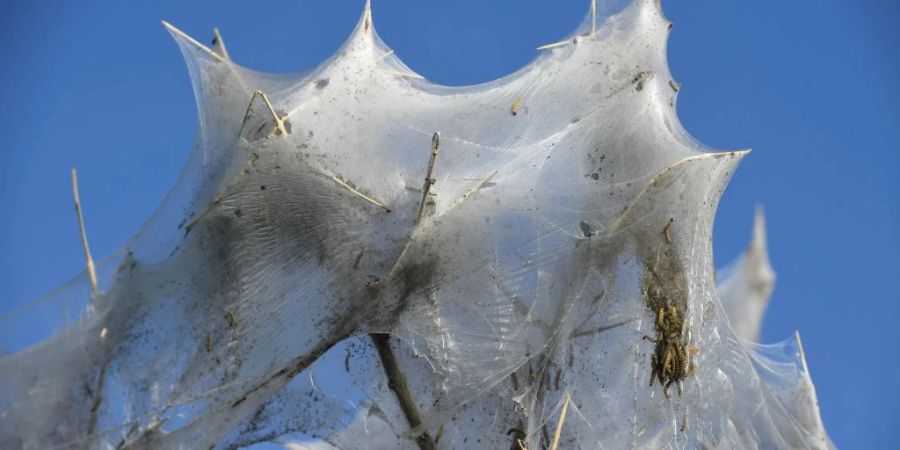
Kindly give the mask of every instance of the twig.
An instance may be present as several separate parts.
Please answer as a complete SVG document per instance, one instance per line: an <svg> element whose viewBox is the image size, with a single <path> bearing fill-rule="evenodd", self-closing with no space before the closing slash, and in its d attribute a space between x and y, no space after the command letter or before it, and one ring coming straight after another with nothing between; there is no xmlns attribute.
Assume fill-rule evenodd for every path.
<svg viewBox="0 0 900 450"><path fill-rule="evenodd" d="M388 381L388 385L395 395L402 410L411 428L415 429L421 425L421 417L410 393L406 378L397 363L396 358L390 346L388 334L379 334L371 333L370 336L377 351ZM422 432L415 440L421 450L435 450L435 444L427 432Z"/></svg>
<svg viewBox="0 0 900 450"><path fill-rule="evenodd" d="M454 207L461 203L472 195L478 191L495 176L497 175L498 171L494 171L494 172L478 182L476 185L464 193L465 194L454 203Z"/></svg>
<svg viewBox="0 0 900 450"><path fill-rule="evenodd" d="M98 420L99 408L103 399L103 392L105 380L105 375L107 367L107 363L105 361L101 366L99 371L97 384L96 388L93 392L93 402L90 411L90 415L88 427L88 436L93 435Z"/></svg>
<svg viewBox="0 0 900 450"><path fill-rule="evenodd" d="M379 57L379 61L383 60L388 57L395 53L396 52L392 49L391 49Z"/></svg>
<svg viewBox="0 0 900 450"><path fill-rule="evenodd" d="M570 395L567 393L561 410L557 426L552 444L550 448L552 450L557 450L563 427L566 416L567 411L570 400Z"/></svg>
<svg viewBox="0 0 900 450"><path fill-rule="evenodd" d="M568 39L568 38L564 40L563 40L537 47L537 50L545 50L560 47L574 43L573 39Z"/></svg>
<svg viewBox="0 0 900 450"><path fill-rule="evenodd" d="M433 177L433 172L440 149L440 140L439 133L435 132L432 138L431 155L425 179L424 185L422 189L422 199L421 199L417 216L416 223L420 221L423 214L426 201L431 187L436 181Z"/></svg>
<svg viewBox="0 0 900 450"><path fill-rule="evenodd" d="M224 58L230 60L230 57L224 42L218 29L219 28L214 28L213 31L214 37L213 44L220 55Z"/></svg>
<svg viewBox="0 0 900 450"><path fill-rule="evenodd" d="M348 335L341 335L334 338L323 341L306 353L296 357L290 362L277 371L271 374L268 378L249 389L239 398L231 404L231 409L236 408L244 402L250 397L262 390L270 387L272 383L279 382L282 386L291 380L297 375L308 368L332 347L339 342L345 339Z"/></svg>
<svg viewBox="0 0 900 450"><path fill-rule="evenodd" d="M395 76L411 78L413 79L424 80L424 76L414 73L408 72L404 72L393 70L384 70L384 72Z"/></svg>
<svg viewBox="0 0 900 450"><path fill-rule="evenodd" d="M89 247L83 218L78 189L77 172L73 166L71 173L72 181L72 187L74 203L80 231L81 240L86 262L87 271L92 291L92 295L95 297L99 295L98 284L94 264Z"/></svg>
<svg viewBox="0 0 900 450"><path fill-rule="evenodd" d="M644 196L644 195L670 172L679 167L691 162L722 158L742 157L750 153L750 149L738 151L708 153L704 153L683 158L665 167L656 173L650 180L630 201L618 216L609 228L614 233L620 231L624 220L630 215L631 211Z"/></svg>
<svg viewBox="0 0 900 450"><path fill-rule="evenodd" d="M247 121L255 99L258 95L261 97L272 115L276 123L276 129L280 135L285 136L287 133L282 120L277 114L274 108L268 98L267 95L260 90L256 90L251 97L250 101L243 117L241 130Z"/></svg>
<svg viewBox="0 0 900 450"><path fill-rule="evenodd" d="M185 230L188 234L193 228L195 226L211 212L213 208L221 202L222 198L220 197L214 197L211 202L211 204L204 209L201 213L196 216L185 225Z"/></svg>
<svg viewBox="0 0 900 450"><path fill-rule="evenodd" d="M417 217L410 235L401 249L398 256L385 277L380 280L372 281L365 283L370 287L375 287L384 284L392 278L398 269L404 257L414 240L413 238L420 223L424 210L425 205L429 195L431 186L436 182L433 176L433 172L440 149L440 142L439 133L435 132L432 138L431 155L428 168L426 173L425 182L422 189L422 196L419 207Z"/></svg>
<svg viewBox="0 0 900 450"><path fill-rule="evenodd" d="M367 286L372 287L376 287L381 285L392 279L400 265L413 241L412 237L407 239L398 256L391 268L383 279L367 282Z"/></svg>
<svg viewBox="0 0 900 450"><path fill-rule="evenodd" d="M332 175L331 179L354 194L364 199L370 203L379 207L390 213L391 209L380 202L364 194L340 178L336 176Z"/></svg>
<svg viewBox="0 0 900 450"><path fill-rule="evenodd" d="M203 51L219 61L227 61L227 57L221 55L199 42L176 27L170 23L162 19L162 23L169 31L174 33L181 37L199 49Z"/></svg>
<svg viewBox="0 0 900 450"><path fill-rule="evenodd" d="M162 23L166 29L184 39L192 45L211 56L218 61L227 63L229 69L236 78L238 82L246 92L251 92L241 75L238 71L235 64L231 61L220 35L217 29L214 29L214 35L221 44L218 48L223 52L221 54L202 44L167 21L161 20Z"/></svg>

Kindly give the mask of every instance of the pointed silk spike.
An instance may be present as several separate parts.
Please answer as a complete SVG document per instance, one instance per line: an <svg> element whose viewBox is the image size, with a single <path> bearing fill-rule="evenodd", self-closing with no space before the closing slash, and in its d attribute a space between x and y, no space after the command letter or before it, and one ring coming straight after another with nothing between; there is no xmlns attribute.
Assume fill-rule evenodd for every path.
<svg viewBox="0 0 900 450"><path fill-rule="evenodd" d="M373 26L372 19L371 2L370 0L366 0L364 6L362 15L362 19L364 31L368 32L372 30Z"/></svg>
<svg viewBox="0 0 900 450"><path fill-rule="evenodd" d="M271 114L275 122L275 129L281 137L288 135L284 125L284 119L278 115L268 97L265 93L260 90L256 90L253 94L250 99L241 123L241 129L243 128L250 116L250 114L254 101L257 97L261 98L270 114Z"/></svg>

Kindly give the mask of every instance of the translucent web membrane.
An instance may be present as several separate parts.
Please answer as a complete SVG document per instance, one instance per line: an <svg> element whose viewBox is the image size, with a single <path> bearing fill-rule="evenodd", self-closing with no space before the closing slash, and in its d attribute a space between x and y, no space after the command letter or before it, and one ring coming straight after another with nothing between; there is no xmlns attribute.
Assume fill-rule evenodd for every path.
<svg viewBox="0 0 900 450"><path fill-rule="evenodd" d="M264 75L233 63L219 34L209 48L166 23L185 56L196 95L201 124L189 161L175 187L142 229L115 254L97 263L98 294L92 294L85 274L47 297L3 316L3 345L10 353L0 359L0 448L237 448L266 442L343 448L429 448L827 447L799 344L760 347L741 341L730 327L713 280L710 234L717 200L744 151L720 152L704 148L683 130L673 108L679 87L667 70L665 42L670 25L654 0L626 3L592 4L585 24L569 38L543 46L538 59L515 73L490 83L456 89L432 84L411 70L376 36L368 3L354 32L334 56L309 72L291 75Z"/></svg>

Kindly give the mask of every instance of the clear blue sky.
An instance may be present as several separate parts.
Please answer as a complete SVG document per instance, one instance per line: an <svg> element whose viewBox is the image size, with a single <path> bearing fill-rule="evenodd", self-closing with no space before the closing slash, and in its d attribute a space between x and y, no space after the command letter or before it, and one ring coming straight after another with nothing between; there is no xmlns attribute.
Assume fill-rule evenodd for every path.
<svg viewBox="0 0 900 450"><path fill-rule="evenodd" d="M770 253L778 279L763 331L764 341L777 341L800 329L828 431L839 448L883 448L900 440L900 367L896 332L900 326L900 289L891 281L900 278L900 180L900 3L895 0L805 0L781 1L663 0L668 17L675 22L669 55L672 72L684 86L677 108L684 126L703 142L722 149L753 147L722 199L715 227L716 259L720 267L736 256L749 241L754 203L764 203L768 217ZM195 104L179 50L159 23L163 17L204 42L215 25L221 29L233 59L245 66L274 73L313 67L336 50L357 21L363 0L305 0L224 4L167 0L158 2L6 2L0 17L0 205L0 312L29 300L61 284L82 269L83 262L71 201L68 168L78 166L90 240L95 256L107 255L139 228L173 183L188 154L196 127ZM581 22L589 1L544 0L462 1L374 0L374 21L381 36L411 68L438 83L460 85L488 81L516 70L536 56L535 47L565 37Z"/></svg>

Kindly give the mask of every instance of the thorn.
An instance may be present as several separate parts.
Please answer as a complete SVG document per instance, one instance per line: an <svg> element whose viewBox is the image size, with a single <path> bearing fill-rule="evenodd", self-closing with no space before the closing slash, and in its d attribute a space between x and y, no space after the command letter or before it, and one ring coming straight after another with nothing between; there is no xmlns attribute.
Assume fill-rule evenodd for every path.
<svg viewBox="0 0 900 450"><path fill-rule="evenodd" d="M177 35L201 50L207 53L214 58L220 61L226 61L226 58L196 40L165 20L160 21L166 29L172 33Z"/></svg>
<svg viewBox="0 0 900 450"><path fill-rule="evenodd" d="M278 133L283 136L286 136L287 132L284 126L283 119L278 116L274 108L268 98L267 95L260 90L256 90L252 95L244 116L242 122L241 130L242 130L248 119L254 101L257 96L261 97L272 115L276 123L276 129Z"/></svg>
<svg viewBox="0 0 900 450"><path fill-rule="evenodd" d="M436 180L433 177L433 172L440 149L440 142L439 133L435 132L432 138L431 155L425 179L425 183L422 189L423 193L420 203L416 221L417 224L421 220L424 210L425 205L430 189Z"/></svg>
<svg viewBox="0 0 900 450"><path fill-rule="evenodd" d="M231 60L229 55L223 39L222 38L218 28L214 28L213 31L214 36L213 43L216 52L226 59Z"/></svg>
<svg viewBox="0 0 900 450"><path fill-rule="evenodd" d="M557 450L563 427L566 416L567 410L570 400L570 396L567 392L564 401L560 414L556 430L555 429L554 438L550 450Z"/></svg>
<svg viewBox="0 0 900 450"><path fill-rule="evenodd" d="M364 194L340 178L336 176L332 175L331 179L348 190L352 193L364 199L370 203L383 209L389 214L392 210L386 206L382 203Z"/></svg>
<svg viewBox="0 0 900 450"><path fill-rule="evenodd" d="M77 172L74 166L71 171L73 198L80 231L82 245L85 256L87 270L93 297L99 296L98 284L94 264L89 247L83 218L78 189Z"/></svg>

